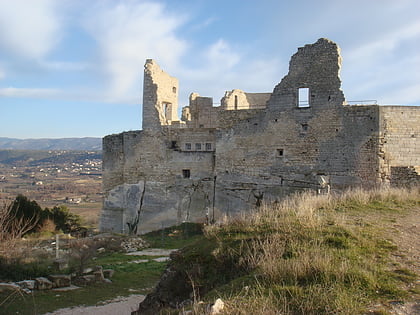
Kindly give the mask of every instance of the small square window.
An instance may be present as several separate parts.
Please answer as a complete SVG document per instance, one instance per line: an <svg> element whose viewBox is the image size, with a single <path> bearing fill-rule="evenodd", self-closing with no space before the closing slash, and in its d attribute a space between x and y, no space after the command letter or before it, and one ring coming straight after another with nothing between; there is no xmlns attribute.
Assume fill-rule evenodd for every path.
<svg viewBox="0 0 420 315"><path fill-rule="evenodd" d="M206 143L205 146L206 151L211 151L212 149L212 144L210 143Z"/></svg>
<svg viewBox="0 0 420 315"><path fill-rule="evenodd" d="M308 124L304 123L305 124L301 124L302 130L303 131L305 132L308 131Z"/></svg>
<svg viewBox="0 0 420 315"><path fill-rule="evenodd" d="M191 143L185 143L185 150L191 150L192 146L191 148Z"/></svg>
<svg viewBox="0 0 420 315"><path fill-rule="evenodd" d="M197 150L197 151L201 150L201 146L202 148L201 143L196 143L195 146L195 150Z"/></svg>
<svg viewBox="0 0 420 315"><path fill-rule="evenodd" d="M182 172L183 178L190 178L190 169L183 169Z"/></svg>
<svg viewBox="0 0 420 315"><path fill-rule="evenodd" d="M284 156L284 149L277 149L277 156Z"/></svg>

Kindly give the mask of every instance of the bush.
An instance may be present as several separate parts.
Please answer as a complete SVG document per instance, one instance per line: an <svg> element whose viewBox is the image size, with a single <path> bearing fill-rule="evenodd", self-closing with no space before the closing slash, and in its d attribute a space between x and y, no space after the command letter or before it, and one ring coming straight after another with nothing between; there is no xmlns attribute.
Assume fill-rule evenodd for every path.
<svg viewBox="0 0 420 315"><path fill-rule="evenodd" d="M81 217L75 214L71 213L67 207L63 206L57 206L50 210L47 208L43 211L48 212L48 218L52 219L56 226L56 230L60 230L65 233L69 233L74 232L79 230L81 226Z"/></svg>
<svg viewBox="0 0 420 315"><path fill-rule="evenodd" d="M68 208L64 206L56 206L51 209L48 208L42 209L36 201L32 201L22 195L18 195L10 207L9 212L11 220L16 226L16 222L31 222L32 224L29 229L26 229L24 234L28 233L39 232L47 228L52 229L55 224L55 230L60 230L66 233L78 232L81 227L81 217L70 212Z"/></svg>

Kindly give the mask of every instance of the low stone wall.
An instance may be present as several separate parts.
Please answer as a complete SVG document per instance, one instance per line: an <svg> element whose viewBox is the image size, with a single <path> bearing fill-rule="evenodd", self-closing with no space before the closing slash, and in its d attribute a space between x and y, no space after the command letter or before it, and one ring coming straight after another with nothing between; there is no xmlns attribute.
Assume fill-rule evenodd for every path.
<svg viewBox="0 0 420 315"><path fill-rule="evenodd" d="M420 175L417 171L415 167L411 166L403 167L404 166L401 166L397 167L391 167L391 185L397 187L411 187L420 185Z"/></svg>

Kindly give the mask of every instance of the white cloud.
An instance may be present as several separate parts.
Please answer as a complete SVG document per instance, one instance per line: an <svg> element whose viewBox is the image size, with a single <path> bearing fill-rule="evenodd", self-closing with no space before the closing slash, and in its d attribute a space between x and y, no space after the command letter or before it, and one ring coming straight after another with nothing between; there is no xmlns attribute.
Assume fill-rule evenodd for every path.
<svg viewBox="0 0 420 315"><path fill-rule="evenodd" d="M225 40L219 39L218 41L210 46L205 56L209 64L210 68L212 68L215 66L220 69L228 70L237 64L240 60L240 55L232 50L232 49Z"/></svg>
<svg viewBox="0 0 420 315"><path fill-rule="evenodd" d="M58 41L60 37L60 28L59 17L56 11L56 6L58 2L53 0L34 0L30 1L24 0L0 0L0 48L11 53L19 55L28 58L40 59L47 55Z"/></svg>
<svg viewBox="0 0 420 315"><path fill-rule="evenodd" d="M198 92L200 95L212 97L215 104L218 104L225 91L237 88L249 92L271 92L275 86L287 72L287 63L281 64L279 58L265 57L259 55L253 51L250 52L246 47L233 47L229 42L224 39L220 39L201 49L202 53L197 53L196 59L200 61L198 66L193 67L188 66L177 69L177 73L172 73L180 79L180 105L184 106L188 104L188 95L192 92Z"/></svg>
<svg viewBox="0 0 420 315"><path fill-rule="evenodd" d="M146 58L156 59L168 68L178 63L180 58L184 53L187 46L185 42L176 36L175 31L183 22L183 18L171 13L166 12L164 6L159 3L123 1L116 3L110 2L100 2L99 6L87 14L86 28L99 44L100 51L106 73L111 77L111 87L110 94L114 97L126 96L129 92L139 94L143 66Z"/></svg>
<svg viewBox="0 0 420 315"><path fill-rule="evenodd" d="M29 88L19 88L10 87L6 88L0 88L0 97L6 97L29 98L51 98L56 97L59 93L60 95L60 91L56 89L51 89Z"/></svg>

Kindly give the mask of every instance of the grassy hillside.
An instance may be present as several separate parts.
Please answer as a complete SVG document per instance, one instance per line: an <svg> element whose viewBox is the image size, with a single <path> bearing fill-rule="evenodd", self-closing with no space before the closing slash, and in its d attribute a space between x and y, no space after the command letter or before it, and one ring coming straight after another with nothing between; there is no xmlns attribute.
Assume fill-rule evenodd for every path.
<svg viewBox="0 0 420 315"><path fill-rule="evenodd" d="M389 314L393 309L404 306L418 307L420 293L419 282L419 236L420 194L418 190L392 190L370 191L357 190L334 196L318 196L308 193L301 194L277 204L261 207L255 213L228 220L219 226L208 226L205 231L205 238L186 248L174 257L158 288L142 303L143 314L155 314L159 308L177 305L190 298L194 305L189 307L196 314L203 314L205 306L221 297L225 304L224 314ZM170 308L163 309L163 314L172 313Z"/></svg>

